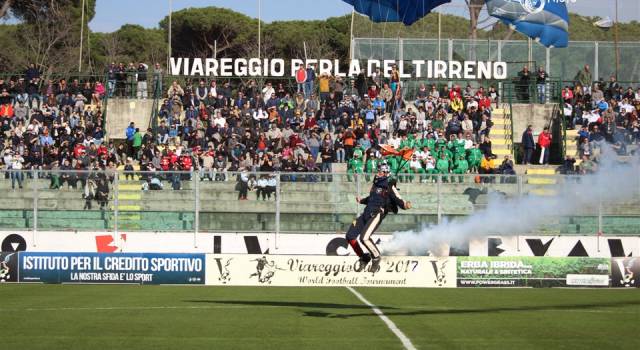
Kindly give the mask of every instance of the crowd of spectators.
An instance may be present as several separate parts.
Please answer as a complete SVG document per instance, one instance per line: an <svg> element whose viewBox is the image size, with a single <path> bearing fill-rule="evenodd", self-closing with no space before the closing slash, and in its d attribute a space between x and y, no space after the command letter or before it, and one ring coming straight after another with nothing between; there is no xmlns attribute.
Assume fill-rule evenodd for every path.
<svg viewBox="0 0 640 350"><path fill-rule="evenodd" d="M422 174L437 173L441 174L479 172L494 173L497 168L491 148L490 132L492 127L491 113L499 95L494 87L474 89L469 86L421 85L414 95L405 94L395 67L390 80L378 75L367 77L361 75L351 80L316 74L311 66L304 73L316 79L295 85L269 81L260 84L256 79L233 85L215 80L188 80L182 84L175 81L169 86L159 112L159 126L154 139L152 129L143 134L132 126L127 133L131 159L140 161L142 169L198 171L202 178L216 180L220 173L249 171L294 173L309 172L331 172L333 163L347 163L347 171L353 174L374 172L376 162L386 161L391 164L394 172ZM380 144L390 144L399 149L408 147L416 150L414 158L406 162L381 156L379 149ZM283 177L284 181L317 181L326 177L292 175ZM512 161L507 159L503 173L513 174ZM431 177L406 177L428 181ZM481 166L486 155L487 167Z"/></svg>
<svg viewBox="0 0 640 350"><path fill-rule="evenodd" d="M635 152L636 145L640 142L640 122L638 118L638 108L640 108L640 87L636 89L631 86L625 86L617 81L616 76L611 76L608 81L593 81L589 65L585 65L576 76L574 84L565 86L562 91L566 128L578 130L577 142L578 146L578 155L568 155L563 168L570 173L576 172L583 173L591 172L597 164L596 160L604 144L610 144L620 157ZM574 167L576 157L582 162L578 168Z"/></svg>
<svg viewBox="0 0 640 350"><path fill-rule="evenodd" d="M32 64L26 70L24 74L0 79L0 162L4 169L15 171L3 173L5 177L11 177L13 187L22 187L25 174L19 170L82 170L99 168L100 159L105 159L107 145L104 144L102 101L106 93L105 86L98 79L42 79L42 73ZM58 187L65 182L75 187L80 180L85 186L87 177L68 173L52 178L52 187Z"/></svg>
<svg viewBox="0 0 640 350"><path fill-rule="evenodd" d="M202 178L217 181L228 180L226 173L248 171L296 173L331 172L333 163L347 163L349 173L372 173L377 162L388 161L397 173L438 174L478 172L493 173L495 168L490 139L492 107L499 97L495 87L475 89L446 84L427 86L423 83L411 97L406 93L395 66L390 80L378 73L371 77L360 75L355 79L336 78L325 74L317 76L312 66L305 68L306 81L298 85L275 81L219 82L215 80L189 80L180 84L176 80L163 91L166 95L158 114L160 122L156 130L138 128L132 123L126 131L126 143L105 143L101 108L104 97L147 98L153 93L156 97L162 85L162 70L157 63L151 73L145 63L124 65L112 63L106 69L106 87L101 81L74 79L69 83L65 79L40 81L41 73L32 65L21 76L0 81L0 116L2 123L2 161L6 170L110 170L113 174L118 168L151 173L176 171L195 172ZM379 144L390 144L397 148L414 148L415 156L407 162L381 157ZM86 185L86 177L70 173L52 179L52 187ZM148 189L159 189L156 177L170 181L173 189L180 189L181 181L192 176L146 176ZM285 181L327 181L330 177L292 175L283 177ZM17 186L22 187L23 172L8 172ZM419 180L428 181L432 177L420 176ZM247 187L251 188L251 178L247 177ZM503 173L513 173L512 166ZM260 194L271 194L268 189Z"/></svg>
<svg viewBox="0 0 640 350"><path fill-rule="evenodd" d="M182 181L196 174L203 180L226 181L232 172L238 172L239 190L256 188L266 200L272 193L272 177L256 177L250 174L283 172L283 181L328 181L332 177L306 173L330 173L334 163L345 163L349 175L374 173L378 162L387 162L403 181L433 181L438 173L446 180L456 180L451 174L514 174L513 161L507 156L499 166L491 148L492 111L500 97L494 86L476 88L449 84L433 85L421 84L417 90L408 94L395 66L389 79L378 73L368 78L363 74L351 79L316 74L311 65L299 73L307 79L298 85L275 81L226 81L191 79L173 82L162 90L162 70L157 63L151 72L146 64L112 64L106 68L107 85L97 80L64 79L41 81L41 73L32 65L19 77L0 80L1 159L6 170L108 170L107 175L123 168L130 177L134 172L146 172L147 189L161 189L163 180L170 181L172 189L180 189ZM580 157L589 156L600 142L609 141L623 153L628 143L640 140L636 107L640 92L624 89L612 78L610 82L581 85L589 76L586 66L574 87L567 87L562 91L569 125L581 124ZM139 128L133 123L127 128L124 143L104 142L102 100L106 96L147 98L164 94L159 111L157 129ZM52 179L52 187L86 185L87 177L69 172ZM413 156L408 160L382 155L379 147L386 143L397 149L413 148ZM15 185L22 186L23 174L8 172ZM540 158L542 163L548 163L548 150L539 137L537 143L547 149ZM545 71L538 69L536 81L544 84ZM539 85L537 96L546 101L545 89ZM178 170L183 174L167 175Z"/></svg>

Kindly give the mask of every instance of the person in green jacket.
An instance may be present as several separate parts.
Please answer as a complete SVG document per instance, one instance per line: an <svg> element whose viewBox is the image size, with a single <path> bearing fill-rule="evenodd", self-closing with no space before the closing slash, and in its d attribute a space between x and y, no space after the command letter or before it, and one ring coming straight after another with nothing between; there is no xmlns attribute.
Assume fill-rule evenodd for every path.
<svg viewBox="0 0 640 350"><path fill-rule="evenodd" d="M371 175L375 175L377 173L378 165L380 162L380 158L379 160L373 152L370 157L367 159L366 164L366 178L367 182L371 181Z"/></svg>
<svg viewBox="0 0 640 350"><path fill-rule="evenodd" d="M391 174L397 174L398 172L399 163L398 161L398 157L394 156L387 156L386 159L386 161L390 168Z"/></svg>
<svg viewBox="0 0 640 350"><path fill-rule="evenodd" d="M442 150L442 149L446 149L447 145L447 141L444 137L440 137L436 140L435 144L435 148L438 152Z"/></svg>
<svg viewBox="0 0 640 350"><path fill-rule="evenodd" d="M399 149L409 148L412 149L415 147L415 140L412 134L407 135L403 135L402 137L402 141L400 142Z"/></svg>
<svg viewBox="0 0 640 350"><path fill-rule="evenodd" d="M455 138L453 142L453 151L456 158L460 155L466 156L465 143L465 141L461 134L460 134L455 137Z"/></svg>
<svg viewBox="0 0 640 350"><path fill-rule="evenodd" d="M142 135L140 132L139 128L136 128L135 132L133 136L133 140L132 144L134 151L134 159L139 160L139 152L142 145Z"/></svg>
<svg viewBox="0 0 640 350"><path fill-rule="evenodd" d="M483 156L482 151L478 148L478 144L474 144L474 147L468 150L467 153L467 159L469 168L472 173L477 173L479 170L480 165L483 158Z"/></svg>
<svg viewBox="0 0 640 350"><path fill-rule="evenodd" d="M452 172L455 174L466 174L469 169L469 165L464 154L459 154L457 159L455 160L454 164L454 168ZM459 181L460 183L464 182L464 176L459 176ZM455 177L453 177L451 182L455 181Z"/></svg>
<svg viewBox="0 0 640 350"><path fill-rule="evenodd" d="M423 139L422 142L422 147L428 147L429 150L435 150L436 142L435 138L430 134L428 137Z"/></svg>
<svg viewBox="0 0 640 350"><path fill-rule="evenodd" d="M400 164L398 170L398 174L400 174L401 175L397 177L400 182L407 182L414 178L410 175L412 171L408 161L405 160L400 157L399 157L398 161Z"/></svg>
<svg viewBox="0 0 640 350"><path fill-rule="evenodd" d="M353 157L348 161L347 166L347 179L350 183L353 179L351 175L356 174L362 174L364 169L364 166L362 158L362 152L360 148L355 148Z"/></svg>
<svg viewBox="0 0 640 350"><path fill-rule="evenodd" d="M447 155L443 152L444 153L440 153L440 158L437 160L436 165L436 170L438 174L448 174L450 169L450 163L446 156ZM448 177L444 176L443 177L442 176L443 182L448 182Z"/></svg>
<svg viewBox="0 0 640 350"><path fill-rule="evenodd" d="M452 160L454 159L454 155L452 151L449 150L446 146L446 144L441 144L440 147L436 146L437 159L440 159L440 155L443 154L444 154L447 160Z"/></svg>

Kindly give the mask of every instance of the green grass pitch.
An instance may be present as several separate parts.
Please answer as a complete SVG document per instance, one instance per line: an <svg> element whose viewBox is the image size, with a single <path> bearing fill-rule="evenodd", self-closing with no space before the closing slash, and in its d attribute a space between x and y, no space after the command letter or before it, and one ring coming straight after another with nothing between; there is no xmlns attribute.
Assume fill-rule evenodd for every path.
<svg viewBox="0 0 640 350"><path fill-rule="evenodd" d="M346 288L304 288L194 287L100 285L6 285L0 285L1 349L328 349L403 349L402 344L379 317ZM382 310L412 342L419 349L640 349L640 290L570 289L389 289L357 288L358 292Z"/></svg>

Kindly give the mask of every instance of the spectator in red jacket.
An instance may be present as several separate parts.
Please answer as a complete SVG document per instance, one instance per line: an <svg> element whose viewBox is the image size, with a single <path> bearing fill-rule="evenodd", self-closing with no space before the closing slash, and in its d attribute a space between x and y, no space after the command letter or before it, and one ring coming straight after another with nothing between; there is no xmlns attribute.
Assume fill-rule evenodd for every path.
<svg viewBox="0 0 640 350"><path fill-rule="evenodd" d="M193 169L193 161L191 156L186 154L183 154L180 158L180 162L182 170L185 171L192 171Z"/></svg>
<svg viewBox="0 0 640 350"><path fill-rule="evenodd" d="M538 138L538 143L541 149L539 164L548 164L549 160L549 154L552 138L552 136L549 131L549 127L545 127L541 133Z"/></svg>

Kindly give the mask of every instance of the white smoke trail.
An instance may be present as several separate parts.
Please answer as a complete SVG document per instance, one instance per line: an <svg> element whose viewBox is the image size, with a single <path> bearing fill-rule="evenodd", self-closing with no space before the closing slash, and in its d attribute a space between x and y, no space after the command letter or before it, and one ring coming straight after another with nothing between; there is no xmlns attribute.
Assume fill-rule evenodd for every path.
<svg viewBox="0 0 640 350"><path fill-rule="evenodd" d="M518 198L506 199L496 196L490 196L487 208L462 219L425 227L419 231L396 232L392 239L384 244L384 252L393 255L401 254L424 255L429 251L437 250L444 245L459 246L477 238L493 235L514 235L528 233L553 217L566 216L583 212L585 208L597 208L599 202L623 202L638 198L640 174L638 160L635 156L631 162L619 163L615 154L608 147L602 151L601 161L595 174L578 177L563 177L553 188L556 194L552 196L544 196L526 195Z"/></svg>

